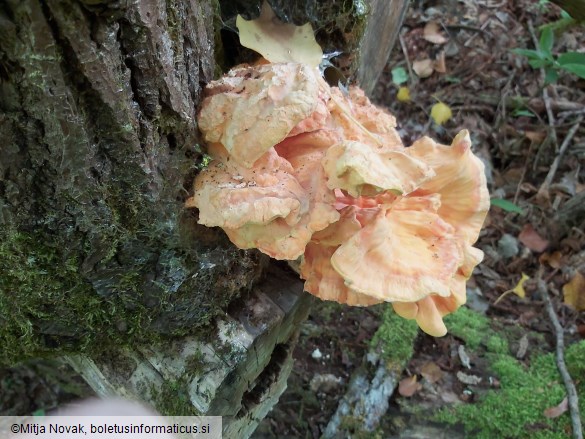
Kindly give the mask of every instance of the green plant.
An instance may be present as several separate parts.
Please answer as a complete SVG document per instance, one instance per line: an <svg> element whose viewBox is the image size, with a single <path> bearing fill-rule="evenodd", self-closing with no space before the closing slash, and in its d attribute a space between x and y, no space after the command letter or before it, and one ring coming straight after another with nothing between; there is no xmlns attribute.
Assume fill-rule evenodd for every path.
<svg viewBox="0 0 585 439"><path fill-rule="evenodd" d="M563 53L555 57L552 53L552 49L554 44L554 32L552 28L547 27L542 30L536 50L526 49L513 49L513 53L519 54L527 57L529 65L534 68L544 68L545 74L545 83L549 84L557 81L559 70L564 70L574 74L581 78L585 79L585 53L573 52L569 52Z"/></svg>
<svg viewBox="0 0 585 439"><path fill-rule="evenodd" d="M500 208L504 210L504 211L516 213L523 214L524 212L520 207L513 203L507 200L499 198L491 198L490 202L491 206L495 206Z"/></svg>

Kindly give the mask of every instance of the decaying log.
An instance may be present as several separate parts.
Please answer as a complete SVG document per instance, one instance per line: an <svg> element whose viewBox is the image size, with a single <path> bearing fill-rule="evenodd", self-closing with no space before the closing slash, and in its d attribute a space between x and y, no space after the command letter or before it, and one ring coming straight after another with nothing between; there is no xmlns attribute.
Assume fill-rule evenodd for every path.
<svg viewBox="0 0 585 439"><path fill-rule="evenodd" d="M167 415L204 415L223 416L224 438L244 438L249 436L277 400L286 387L286 381L292 367L292 351L295 344L300 322L306 318L311 300L310 296L302 292L302 284L295 276L272 267L269 275L250 295L231 306L228 314L217 321L217 332L206 341L193 337L187 337L167 343L135 348L114 348L108 354L94 357L81 355L68 356L67 361L84 377L99 397L120 396L145 402Z"/></svg>

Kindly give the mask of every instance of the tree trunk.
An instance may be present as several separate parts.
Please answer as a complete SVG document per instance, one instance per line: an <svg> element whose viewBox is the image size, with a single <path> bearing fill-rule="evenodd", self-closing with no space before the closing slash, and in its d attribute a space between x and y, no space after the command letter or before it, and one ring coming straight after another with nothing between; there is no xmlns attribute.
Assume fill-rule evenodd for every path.
<svg viewBox="0 0 585 439"><path fill-rule="evenodd" d="M220 232L196 225L197 214L183 209L202 151L196 124L196 110L204 84L212 79L216 64L214 44L220 39L218 5L214 0L7 0L0 4L0 136L4 141L0 149L0 344L5 348L0 362L8 363L39 354L102 349L110 345L157 339L169 334L182 335L207 325L242 289L248 289L259 277L265 258L256 252L237 251ZM356 47L370 54L377 47L376 28L392 29L380 20L385 2L372 0L369 4L376 17L371 20L359 1L337 6L302 0L288 2L270 1L282 19L297 22L313 21L317 36L327 52L338 48L357 67ZM245 2L245 7L222 2L222 21L229 23L237 12L253 14L260 2ZM407 2L393 1L388 16L401 17ZM371 84L383 66L362 66ZM387 43L380 58L387 57Z"/></svg>
<svg viewBox="0 0 585 439"><path fill-rule="evenodd" d="M210 0L77 1L73 0L8 0L0 4L0 162L0 343L3 347L3 363L42 353L99 347L117 340L129 342L170 334L182 334L206 324L244 288L249 288L260 273L262 257L254 252L237 251L219 232L196 225L196 215L183 209L201 153L196 123L196 108L204 85L214 73L214 2Z"/></svg>
<svg viewBox="0 0 585 439"><path fill-rule="evenodd" d="M299 283L272 267L263 284L257 284L269 259L255 251L241 251L231 245L221 230L198 226L196 211L183 209L205 150L197 131L196 112L204 85L215 77L217 58L223 69L242 60L232 32L220 31L221 24L232 29L236 12L251 18L259 12L260 1L184 0L2 0L0 8L0 242L0 366L40 355L65 355L100 395L120 394L149 401L167 415L175 410L231 416L229 437L246 437L271 406L284 388L291 365L291 352L299 322L306 317L308 305ZM370 91L386 60L407 2L374 0L341 2L293 1L269 0L281 19L299 24L311 20L325 52L343 51L336 59L340 69L354 78L363 69L362 85ZM223 343L209 343L225 320L236 326L231 344L244 340L244 353L232 361L225 360L212 379L201 371L202 353L224 358ZM246 320L263 309L270 318L261 328ZM178 388L190 390L180 407L170 407ZM168 389L174 391L157 403L154 393L163 394ZM369 61L377 46L382 52L375 63ZM233 302L244 291L250 292L241 302ZM198 393L200 383L206 383L205 393ZM377 35L390 36L380 45ZM369 54L361 62L356 53Z"/></svg>

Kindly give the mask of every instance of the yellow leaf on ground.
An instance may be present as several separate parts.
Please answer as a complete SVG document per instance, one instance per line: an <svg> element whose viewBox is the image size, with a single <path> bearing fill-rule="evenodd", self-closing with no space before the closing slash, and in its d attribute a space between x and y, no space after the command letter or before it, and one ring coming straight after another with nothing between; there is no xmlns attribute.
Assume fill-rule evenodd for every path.
<svg viewBox="0 0 585 439"><path fill-rule="evenodd" d="M585 277L578 272L577 272L570 282L569 282L563 286L564 303L569 305L573 307L578 311L585 311Z"/></svg>
<svg viewBox="0 0 585 439"><path fill-rule="evenodd" d="M517 284L511 291L512 292L518 296L522 298L524 298L526 295L524 288L524 283L531 278L524 273L523 272L520 280Z"/></svg>
<svg viewBox="0 0 585 439"><path fill-rule="evenodd" d="M273 63L284 62L293 62L306 64L316 68L321 62L323 53L321 48L316 41L312 27L310 23L300 26L296 26L292 24L286 24L278 20L268 3L264 0L260 17L254 20L245 20L238 14L236 22L239 32L240 44L261 54L264 58Z"/></svg>
<svg viewBox="0 0 585 439"><path fill-rule="evenodd" d="M441 102L434 104L431 110L431 116L436 124L441 125L447 121L452 117L452 112L449 106Z"/></svg>
<svg viewBox="0 0 585 439"><path fill-rule="evenodd" d="M411 100L409 88L404 86L400 87L397 93L397 99L401 102L408 102Z"/></svg>
<svg viewBox="0 0 585 439"><path fill-rule="evenodd" d="M522 298L524 298L526 295L524 288L524 283L531 278L524 273L523 272L521 278L514 288L506 291L494 302L494 305L498 303L505 297L511 293L513 293Z"/></svg>

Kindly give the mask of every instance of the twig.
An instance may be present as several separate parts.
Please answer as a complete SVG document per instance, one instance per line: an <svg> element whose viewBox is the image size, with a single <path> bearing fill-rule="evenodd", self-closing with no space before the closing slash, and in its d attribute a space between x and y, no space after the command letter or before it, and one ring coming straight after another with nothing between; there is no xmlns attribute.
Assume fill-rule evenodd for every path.
<svg viewBox="0 0 585 439"><path fill-rule="evenodd" d="M411 64L409 57L408 51L405 44L403 36L399 33L398 37L401 48L406 62L410 78L412 84L415 84L417 81L416 77L413 72Z"/></svg>
<svg viewBox="0 0 585 439"><path fill-rule="evenodd" d="M548 119L551 138L555 147L555 151L558 151L558 140L556 131L555 126L555 121L551 106L551 100L547 88L545 81L545 71L543 67L540 68L541 77L543 84L543 88L542 93ZM528 25L530 33L532 37L535 48L538 49L539 45L539 42L536 36L533 24L531 19L528 19Z"/></svg>
<svg viewBox="0 0 585 439"><path fill-rule="evenodd" d="M516 204L518 199L521 188L521 186L525 179L528 167L529 159L531 157L532 153L533 147L535 143L534 141L531 141L528 152L526 156L526 157L523 170L519 181L517 185L516 191L514 196L513 203Z"/></svg>
<svg viewBox="0 0 585 439"><path fill-rule="evenodd" d="M503 98L492 94L468 94L454 94L450 102L455 103L460 103L464 104L474 102L483 103L496 106L503 100L506 106L512 109L530 108L536 115L545 109L544 101L540 97L532 98L514 95ZM575 113L579 113L583 111L583 104L578 102L574 102L562 100L552 100L550 103L552 109L556 111L561 111ZM458 84L453 84L442 89L441 93L437 92L436 95L443 94L444 90Z"/></svg>
<svg viewBox="0 0 585 439"><path fill-rule="evenodd" d="M545 179L538 192L544 194L548 191L549 187L553 180L556 172L560 164L561 160L569 145L572 139L578 130L585 117L582 114L571 128L567 134L561 145L558 153L553 162Z"/></svg>
<svg viewBox="0 0 585 439"><path fill-rule="evenodd" d="M559 113L559 118L563 119L569 116L574 115L585 114L585 105L582 109L566 111Z"/></svg>
<svg viewBox="0 0 585 439"><path fill-rule="evenodd" d="M470 43L477 37L478 33L474 33L463 45L463 47L469 47ZM484 24L480 27L480 31L485 31L485 29L490 23L490 18L488 18Z"/></svg>
<svg viewBox="0 0 585 439"><path fill-rule="evenodd" d="M507 2L505 0L497 4L483 4L485 5L482 5L488 9L499 9L504 6Z"/></svg>
<svg viewBox="0 0 585 439"><path fill-rule="evenodd" d="M537 282L538 290L544 301L547 312L552 323L556 339L556 359L557 367L562 378L566 389L573 433L573 439L583 439L582 426L579 412L578 397L575 385L567 369L564 357L564 331L559 321L545 284L542 278L542 268L539 272Z"/></svg>

